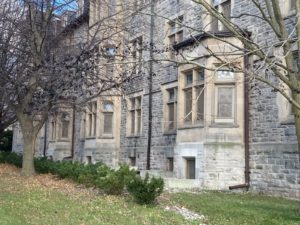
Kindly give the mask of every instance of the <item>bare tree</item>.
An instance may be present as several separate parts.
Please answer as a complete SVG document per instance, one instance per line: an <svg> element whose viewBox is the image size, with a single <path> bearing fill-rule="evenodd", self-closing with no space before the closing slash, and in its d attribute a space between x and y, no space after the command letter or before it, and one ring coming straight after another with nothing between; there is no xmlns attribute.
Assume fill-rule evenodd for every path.
<svg viewBox="0 0 300 225"><path fill-rule="evenodd" d="M128 80L130 76L126 73L120 72L116 77L108 76L106 70L107 66L125 58L121 48L117 49L120 44L118 37L123 25L117 26L108 19L114 18L118 19L120 10L110 12L104 17L94 18L93 28L85 30L83 36L75 37L71 31L89 16L89 4L94 1L83 1L82 9L76 10L80 12L73 11L76 1L72 0L57 1L53 0L31 0L17 1L6 0L1 2L2 18L0 25L0 29L5 39L1 49L1 54L6 61L2 60L1 79L4 83L1 86L7 95L5 104L15 115L20 125L24 142L22 175L31 175L35 173L33 161L36 137L44 124L51 111L63 105L73 106L77 104L84 104L88 101L104 93L111 94L117 90L122 82ZM113 45L114 49L108 48L108 44ZM68 21L61 20L64 16ZM66 15L61 12L69 11ZM114 57L114 61L108 61Z"/></svg>

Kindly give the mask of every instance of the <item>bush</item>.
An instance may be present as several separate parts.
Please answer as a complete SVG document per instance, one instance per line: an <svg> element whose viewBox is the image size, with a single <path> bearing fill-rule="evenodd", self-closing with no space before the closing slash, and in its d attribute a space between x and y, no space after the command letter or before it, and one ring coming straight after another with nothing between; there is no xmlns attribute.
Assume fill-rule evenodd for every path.
<svg viewBox="0 0 300 225"><path fill-rule="evenodd" d="M13 152L9 153L6 155L5 162L6 163L12 164L20 168L22 167L22 156Z"/></svg>
<svg viewBox="0 0 300 225"><path fill-rule="evenodd" d="M50 160L45 157L41 157L43 158L38 158L34 159L34 163L36 172L44 174L45 173L50 173L51 171L52 165L53 167L54 162Z"/></svg>
<svg viewBox="0 0 300 225"><path fill-rule="evenodd" d="M3 151L0 151L0 163L6 163L6 158L8 155L8 153Z"/></svg>
<svg viewBox="0 0 300 225"><path fill-rule="evenodd" d="M125 186L132 180L135 175L135 171L134 170L130 170L129 166L125 165L121 165L119 169L117 170L110 169L109 167L105 166L101 166L98 171L98 177L96 186L104 191L105 193L113 195L118 195L122 193L124 189Z"/></svg>
<svg viewBox="0 0 300 225"><path fill-rule="evenodd" d="M0 147L1 151L11 152L12 148L13 131L9 130L7 130L0 133Z"/></svg>
<svg viewBox="0 0 300 225"><path fill-rule="evenodd" d="M150 180L148 172L143 180L140 176L135 176L127 185L127 189L129 193L133 196L136 202L140 204L150 204L154 203L155 199L163 192L164 184L164 182L162 178L158 178L152 177Z"/></svg>

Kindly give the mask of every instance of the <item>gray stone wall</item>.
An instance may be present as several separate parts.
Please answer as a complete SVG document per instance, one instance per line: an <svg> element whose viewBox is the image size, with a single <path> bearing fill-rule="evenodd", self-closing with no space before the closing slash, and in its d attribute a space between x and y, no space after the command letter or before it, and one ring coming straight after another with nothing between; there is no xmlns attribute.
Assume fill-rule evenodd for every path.
<svg viewBox="0 0 300 225"><path fill-rule="evenodd" d="M297 140L295 133L295 127L293 122L287 123L280 122L279 113L280 107L284 107L277 103L278 93L273 92L271 88L257 81L250 84L250 165L251 175L250 173L251 188L256 191L288 197L295 198L299 198L300 182L300 175L299 152L296 144ZM245 17L235 21L235 22L252 33L252 38L262 46L270 46L277 42L276 37L266 23L255 17ZM244 0L235 0L233 14L236 16L242 13L248 13L252 15L258 15L258 11L250 1ZM284 19L290 30L294 24L294 19L292 15Z"/></svg>

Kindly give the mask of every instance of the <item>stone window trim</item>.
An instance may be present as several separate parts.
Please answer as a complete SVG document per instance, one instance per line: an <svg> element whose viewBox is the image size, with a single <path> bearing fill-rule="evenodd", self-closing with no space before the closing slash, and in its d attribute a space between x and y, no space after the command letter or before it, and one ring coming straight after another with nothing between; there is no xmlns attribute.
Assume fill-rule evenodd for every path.
<svg viewBox="0 0 300 225"><path fill-rule="evenodd" d="M100 123L101 125L101 130L99 138L104 139L113 139L114 137L114 114L115 116L114 109L115 105L113 101L109 100L103 100L101 103L101 115L102 123ZM110 127L107 128L110 130L112 131L110 132L105 131L105 121L106 123L108 119L111 119L111 122ZM104 105L107 104L107 106ZM112 118L109 118L110 117Z"/></svg>
<svg viewBox="0 0 300 225"><path fill-rule="evenodd" d="M167 22L166 23L165 28L166 26L166 38L165 42L169 50L168 53L168 57L172 59L175 59L175 53L173 49L173 45L177 44L183 41L184 39L184 32L183 28L184 28L183 24L184 18L183 14L181 15L179 15L172 19Z"/></svg>
<svg viewBox="0 0 300 225"><path fill-rule="evenodd" d="M232 72L226 68L222 69L220 69L216 71L215 75L214 88L214 108L213 110L214 118L212 122L211 127L226 127L230 128L231 127L233 128L237 126L236 122L237 108L236 104L237 102L237 95L236 90L237 92L236 83L236 74ZM220 95L222 88L225 92L231 89L231 93L227 92L228 96L231 98L227 104L231 104L231 109L227 108L228 109L231 110L231 115L224 115L225 114L229 112L225 112L224 111L222 116L221 113L220 108L222 103L222 105L226 104L225 100L219 101L218 97L222 97ZM223 92L223 96L224 98L224 94Z"/></svg>
<svg viewBox="0 0 300 225"><path fill-rule="evenodd" d="M71 120L70 113L63 111L64 112L60 112L58 116L59 120L58 121L58 125L56 122L56 140L62 142L60 141L64 141L66 142L70 141L71 125ZM57 128L57 124L58 126L58 131Z"/></svg>
<svg viewBox="0 0 300 225"><path fill-rule="evenodd" d="M143 35L141 34L136 36L129 41L129 61L131 61L130 66L131 72L132 70L132 75L136 75L137 76L141 75L143 66Z"/></svg>
<svg viewBox="0 0 300 225"><path fill-rule="evenodd" d="M205 68L194 67L180 72L183 78L184 82L181 92L184 96L184 116L183 120L179 123L181 124L180 128L195 127L200 127L204 125L205 117L205 78Z"/></svg>
<svg viewBox="0 0 300 225"><path fill-rule="evenodd" d="M51 142L55 142L57 135L56 136L57 129L57 125L56 116L53 116L51 119L49 125L50 123L50 139L49 141Z"/></svg>
<svg viewBox="0 0 300 225"><path fill-rule="evenodd" d="M142 107L143 97L143 91L139 91L134 93L127 96L126 95L127 110L126 129L126 138L130 138L139 137L142 135L142 119L143 111Z"/></svg>
<svg viewBox="0 0 300 225"><path fill-rule="evenodd" d="M231 15L232 5L233 0L212 0L211 3L214 8L219 12L223 14L223 16L230 19ZM211 16L211 31L214 32L221 31L225 31L227 30L222 23L215 18L216 17Z"/></svg>
<svg viewBox="0 0 300 225"><path fill-rule="evenodd" d="M177 113L178 105L177 107L178 95L178 82L176 79L175 81L167 82L163 84L161 84L161 91L163 99L163 108L162 127L163 135L173 135L177 133ZM170 105L172 109L172 104L174 107L174 111L173 116L175 117L174 120L174 128L172 129L168 129L168 123L170 115L169 113L170 107ZM172 94L172 96L169 95Z"/></svg>
<svg viewBox="0 0 300 225"><path fill-rule="evenodd" d="M278 91L276 99L278 108L278 115L279 121L281 125L293 125L295 122L294 116L291 105L285 97L280 94ZM296 41L292 43L291 50L292 53L294 58L294 66L296 70L298 70L297 66L299 66L299 60L297 52L297 48ZM274 51L274 55L279 59L283 59L283 51L281 47L277 46L276 47L273 51ZM285 89L286 93L290 96L291 95L291 91L288 86L284 83L281 84L285 87Z"/></svg>
<svg viewBox="0 0 300 225"><path fill-rule="evenodd" d="M88 103L86 111L86 128L87 130L85 138L88 139L92 139L96 138L97 132L97 122L98 118L97 113L98 103L96 100Z"/></svg>

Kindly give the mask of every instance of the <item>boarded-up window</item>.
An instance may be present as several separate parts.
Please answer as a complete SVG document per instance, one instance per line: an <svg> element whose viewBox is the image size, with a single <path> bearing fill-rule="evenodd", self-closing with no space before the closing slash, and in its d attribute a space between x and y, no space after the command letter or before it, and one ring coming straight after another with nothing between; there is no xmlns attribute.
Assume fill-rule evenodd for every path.
<svg viewBox="0 0 300 225"><path fill-rule="evenodd" d="M220 118L232 118L233 116L233 87L218 87L217 113L217 117Z"/></svg>

